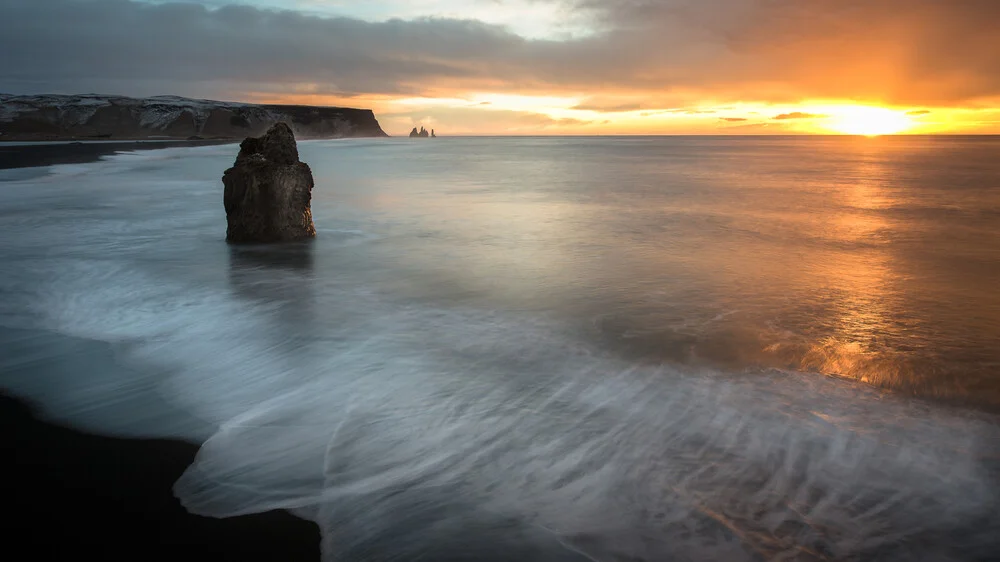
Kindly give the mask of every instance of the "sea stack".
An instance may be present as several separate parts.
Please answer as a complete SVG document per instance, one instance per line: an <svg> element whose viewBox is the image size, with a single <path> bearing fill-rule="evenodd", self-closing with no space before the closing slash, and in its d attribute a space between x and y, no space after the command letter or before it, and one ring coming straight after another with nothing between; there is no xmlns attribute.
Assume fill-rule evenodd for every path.
<svg viewBox="0 0 1000 562"><path fill-rule="evenodd" d="M293 132L286 123L276 123L261 138L248 137L240 144L240 151L233 166L224 172L224 204L227 216L227 243L269 243L301 240L316 237L311 212L311 191L314 185L312 173L308 165L300 161Z"/></svg>

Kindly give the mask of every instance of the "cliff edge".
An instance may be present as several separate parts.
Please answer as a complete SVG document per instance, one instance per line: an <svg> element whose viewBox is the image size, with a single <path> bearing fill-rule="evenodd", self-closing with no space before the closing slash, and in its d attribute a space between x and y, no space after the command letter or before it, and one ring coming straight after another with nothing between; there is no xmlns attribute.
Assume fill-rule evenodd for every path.
<svg viewBox="0 0 1000 562"><path fill-rule="evenodd" d="M145 98L99 95L41 95L19 96L0 93L0 141L21 141L123 139L242 139L248 136L260 136L276 123L286 122L299 139L388 136L381 128L373 112L367 109L282 105L263 105L192 99L173 96L160 96Z"/></svg>

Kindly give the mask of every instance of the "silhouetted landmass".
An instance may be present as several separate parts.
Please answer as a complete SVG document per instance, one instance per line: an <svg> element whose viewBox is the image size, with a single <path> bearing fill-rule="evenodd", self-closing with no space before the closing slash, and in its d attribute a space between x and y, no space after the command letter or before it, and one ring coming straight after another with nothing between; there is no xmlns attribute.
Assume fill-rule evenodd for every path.
<svg viewBox="0 0 1000 562"><path fill-rule="evenodd" d="M319 532L314 524L280 511L225 519L215 519L189 515L172 495L172 485L194 458L198 448L188 443L166 440L132 440L95 436L39 421L28 406L12 398L0 395L0 417L4 431L6 475L2 480L6 521L4 531L6 553L17 553L17 560L171 561L262 561L285 562L319 560Z"/></svg>
<svg viewBox="0 0 1000 562"><path fill-rule="evenodd" d="M179 139L241 139L247 136L259 136L277 122L287 122L299 138L381 137L388 136L381 128L372 111L367 109L286 105L262 105L193 99L171 96L144 98L98 95L52 95L18 96L0 94L0 140L146 139L160 138Z"/></svg>

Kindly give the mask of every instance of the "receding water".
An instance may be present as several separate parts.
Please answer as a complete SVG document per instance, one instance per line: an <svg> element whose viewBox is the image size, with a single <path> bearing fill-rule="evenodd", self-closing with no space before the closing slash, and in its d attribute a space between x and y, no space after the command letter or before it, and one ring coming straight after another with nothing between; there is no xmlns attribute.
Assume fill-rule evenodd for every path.
<svg viewBox="0 0 1000 562"><path fill-rule="evenodd" d="M312 243L282 247L227 247L220 175L235 157L236 145L124 153L95 164L56 166L43 171L0 171L0 338L3 387L43 402L49 416L93 430L120 435L181 436L205 446L174 492L194 512L219 517L283 507L320 523L326 560L986 560L1000 548L1000 137L623 138L472 138L348 140L301 143L299 150L316 175L313 209L319 237Z"/></svg>

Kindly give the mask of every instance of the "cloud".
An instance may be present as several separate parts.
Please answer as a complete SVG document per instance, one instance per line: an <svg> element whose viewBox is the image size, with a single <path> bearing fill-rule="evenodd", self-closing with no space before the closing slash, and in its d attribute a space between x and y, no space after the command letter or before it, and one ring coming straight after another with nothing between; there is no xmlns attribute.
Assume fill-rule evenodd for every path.
<svg viewBox="0 0 1000 562"><path fill-rule="evenodd" d="M783 124L763 122L761 123L748 123L721 127L728 134L746 134L750 135L757 134L772 134L776 133L785 134L796 134L796 132L782 126Z"/></svg>
<svg viewBox="0 0 1000 562"><path fill-rule="evenodd" d="M734 117L721 117L720 119L724 121L731 122L744 122L748 120L749 119L744 118Z"/></svg>
<svg viewBox="0 0 1000 562"><path fill-rule="evenodd" d="M377 22L345 17L316 17L301 12L264 10L242 5L226 5L213 10L193 3L148 3L124 0L0 0L0 91L106 92L142 95L161 93L238 98L245 92L288 92L301 83L315 86L314 94L454 97L462 92L508 92L569 95L598 91L609 97L668 98L677 105L641 104L644 108L698 106L704 99L723 105L731 101L795 102L811 99L853 99L912 106L973 105L1000 99L1000 49L996 49L995 22L1000 20L1000 2L989 0L714 0L532 0L538 4L556 4L557 11L584 23L593 33L561 40L527 39L502 26L474 20L441 18L392 19Z"/></svg>
<svg viewBox="0 0 1000 562"><path fill-rule="evenodd" d="M605 105L598 102L586 102L572 107L571 109L578 110L583 110L608 113L636 111L642 108L641 104L637 103L624 103Z"/></svg>
<svg viewBox="0 0 1000 562"><path fill-rule="evenodd" d="M486 84L504 73L491 70L500 52L513 56L527 41L499 27L468 20L434 19L372 23L350 18L319 18L292 11L274 11L231 5L211 10L202 5L177 3L148 4L125 0L0 0L0 52L0 90L10 85L76 92L128 85L145 93L165 93L161 84L174 84L173 92L186 94L215 89L293 92L296 85L311 84L315 94L374 93L407 95L424 92L431 83L461 82Z"/></svg>
<svg viewBox="0 0 1000 562"><path fill-rule="evenodd" d="M931 113L931 111L927 110L914 110L906 113L906 115L913 116L915 116L926 115Z"/></svg>
<svg viewBox="0 0 1000 562"><path fill-rule="evenodd" d="M380 113L378 117L383 129L392 134L405 135L415 126L435 127L439 134L454 135L479 134L485 131L501 134L513 134L531 132L559 132L577 129L590 124L589 121L567 118L554 118L534 112L493 109L484 111L474 106L468 107L436 107L416 108L405 111L388 111Z"/></svg>
<svg viewBox="0 0 1000 562"><path fill-rule="evenodd" d="M779 120L804 119L815 119L828 117L827 115L807 113L803 112L793 112L776 115L772 119Z"/></svg>
<svg viewBox="0 0 1000 562"><path fill-rule="evenodd" d="M580 4L594 11L609 37L629 51L644 71L642 78L667 86L699 89L699 94L721 101L725 99L791 102L807 99L851 99L903 105L971 104L1000 97L1000 50L996 46L996 21L1000 21L1000 2L987 0L764 0L581 0Z"/></svg>

